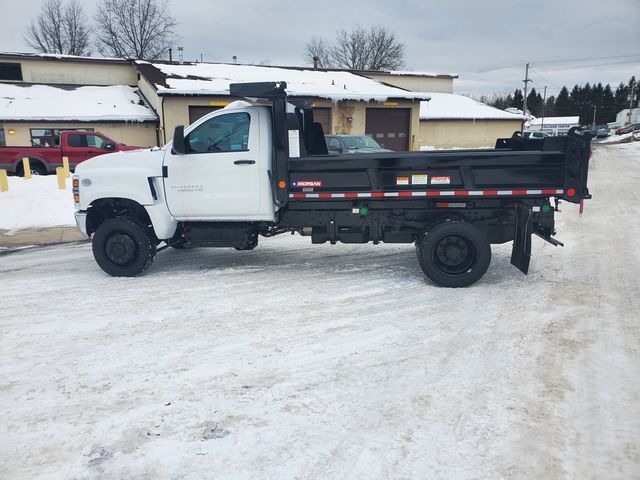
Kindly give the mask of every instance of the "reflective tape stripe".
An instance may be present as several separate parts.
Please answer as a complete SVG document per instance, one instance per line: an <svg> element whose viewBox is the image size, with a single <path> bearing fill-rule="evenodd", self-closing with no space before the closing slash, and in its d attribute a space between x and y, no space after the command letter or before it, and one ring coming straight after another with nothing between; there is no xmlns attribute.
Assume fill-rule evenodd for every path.
<svg viewBox="0 0 640 480"><path fill-rule="evenodd" d="M327 192L311 193L290 193L289 197L293 199L314 199L318 198L325 199L348 198L395 198L418 197L484 197L507 196L546 195L559 195L564 193L564 189L518 189L514 190L462 190L448 191L440 190L418 191L382 192L332 193Z"/></svg>

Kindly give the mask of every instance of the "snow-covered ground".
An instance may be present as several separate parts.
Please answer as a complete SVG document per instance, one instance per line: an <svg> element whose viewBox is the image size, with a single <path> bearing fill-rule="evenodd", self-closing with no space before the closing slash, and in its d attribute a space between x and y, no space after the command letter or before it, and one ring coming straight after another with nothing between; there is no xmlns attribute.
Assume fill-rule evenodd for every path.
<svg viewBox="0 0 640 480"><path fill-rule="evenodd" d="M67 188L63 190L58 189L56 175L48 176L34 176L29 180L19 177L9 177L9 191L0 193L0 231L6 231L10 234L25 228L36 228L56 226L75 225L73 196L71 190L71 178L66 181Z"/></svg>
<svg viewBox="0 0 640 480"><path fill-rule="evenodd" d="M88 243L53 247L0 256L1 307L0 314L0 470L2 479L143 479L263 479L423 478L454 479L628 479L640 477L640 208L638 193L640 145L630 144L598 148L593 157L589 183L594 196L581 218L575 205L562 204L557 236L568 246L558 249L535 239L531 274L525 277L509 265L510 246L496 246L490 271L478 284L463 290L436 288L423 278L410 245L312 246L307 238L285 236L263 241L253 252L207 249L161 252L146 276L128 279L107 277L94 263Z"/></svg>

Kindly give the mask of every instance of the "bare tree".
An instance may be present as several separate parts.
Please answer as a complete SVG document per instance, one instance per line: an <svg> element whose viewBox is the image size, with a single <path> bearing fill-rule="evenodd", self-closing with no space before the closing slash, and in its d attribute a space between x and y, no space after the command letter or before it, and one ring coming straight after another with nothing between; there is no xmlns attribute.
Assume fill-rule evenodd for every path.
<svg viewBox="0 0 640 480"><path fill-rule="evenodd" d="M312 61L314 56L319 58L321 66L360 70L394 70L404 65L405 45L398 38L396 34L383 26L375 25L366 29L359 26L350 31L340 30L336 32L335 44L331 45L319 37L312 37L306 45L305 60Z"/></svg>
<svg viewBox="0 0 640 480"><path fill-rule="evenodd" d="M86 17L79 0L70 0L65 4L60 0L44 0L42 4L42 12L30 24L26 29L24 35L25 43L40 53L54 53L74 55L89 55L89 33L86 27Z"/></svg>
<svg viewBox="0 0 640 480"><path fill-rule="evenodd" d="M95 17L96 27L97 48L101 54L116 57L152 60L160 58L165 54L176 38L174 30L177 24L169 9L167 0L101 0L98 5L98 12Z"/></svg>
<svg viewBox="0 0 640 480"><path fill-rule="evenodd" d="M320 68L332 68L331 53L332 47L324 40L318 37L314 36L306 43L304 55L306 60L315 65L316 59Z"/></svg>

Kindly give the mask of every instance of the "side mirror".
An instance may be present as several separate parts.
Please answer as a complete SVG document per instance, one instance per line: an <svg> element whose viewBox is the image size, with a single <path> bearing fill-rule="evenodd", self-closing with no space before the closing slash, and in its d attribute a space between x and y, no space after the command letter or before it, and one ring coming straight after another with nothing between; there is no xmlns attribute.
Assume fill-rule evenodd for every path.
<svg viewBox="0 0 640 480"><path fill-rule="evenodd" d="M172 146L172 152L176 154L183 155L186 153L186 145L184 135L184 125L180 125L175 127Z"/></svg>
<svg viewBox="0 0 640 480"><path fill-rule="evenodd" d="M114 151L116 150L116 146L113 144L109 143L105 145L105 150L110 151Z"/></svg>

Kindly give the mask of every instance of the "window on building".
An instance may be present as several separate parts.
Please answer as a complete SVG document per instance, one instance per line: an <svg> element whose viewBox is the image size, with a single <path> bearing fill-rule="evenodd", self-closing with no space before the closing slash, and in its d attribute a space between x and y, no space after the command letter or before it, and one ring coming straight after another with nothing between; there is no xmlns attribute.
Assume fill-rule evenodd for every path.
<svg viewBox="0 0 640 480"><path fill-rule="evenodd" d="M21 63L12 63L0 62L0 80L19 81L23 80L21 67Z"/></svg>
<svg viewBox="0 0 640 480"><path fill-rule="evenodd" d="M31 144L34 146L59 146L60 138L60 132L65 131L72 130L76 130L93 131L93 128L78 129L60 128L50 129L52 128L43 128L39 129L30 129L31 139Z"/></svg>
<svg viewBox="0 0 640 480"><path fill-rule="evenodd" d="M0 127L0 147L2 147L6 146L6 142L5 133L4 129L1 129Z"/></svg>
<svg viewBox="0 0 640 480"><path fill-rule="evenodd" d="M215 117L210 119L196 128L187 136L186 143L190 153L226 152L237 151L244 151L248 150L249 131L250 123L250 115L246 113L231 113Z"/></svg>

